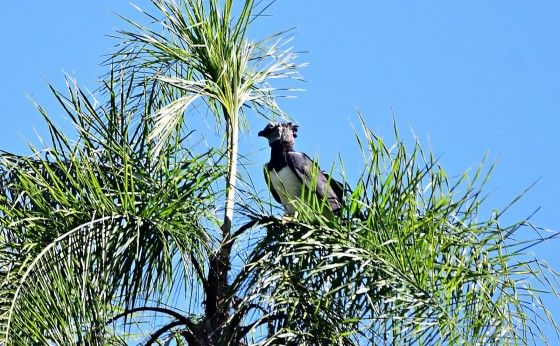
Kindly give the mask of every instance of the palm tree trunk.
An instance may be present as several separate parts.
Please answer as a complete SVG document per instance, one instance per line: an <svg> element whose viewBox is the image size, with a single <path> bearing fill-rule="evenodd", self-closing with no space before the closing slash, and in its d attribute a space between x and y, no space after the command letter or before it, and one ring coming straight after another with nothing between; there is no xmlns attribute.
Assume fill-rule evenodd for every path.
<svg viewBox="0 0 560 346"><path fill-rule="evenodd" d="M228 170L228 175L226 184L226 201L224 222L222 230L224 238L229 237L231 233L232 224L235 201L235 189L237 172L238 154L238 135L239 127L237 114L234 114L233 117L226 117L231 120L228 124L226 131L228 132L228 161L229 165Z"/></svg>
<svg viewBox="0 0 560 346"><path fill-rule="evenodd" d="M225 117L228 121L226 129L228 141L228 172L226 184L226 199L224 221L222 227L222 241L218 250L213 255L210 260L210 264L208 280L208 288L206 304L207 334L209 337L208 343L215 344L215 338L211 335L220 328L226 318L227 308L223 306L224 300L227 294L228 286L227 278L230 267L230 257L232 244L231 239L231 233L233 216L235 201L235 188L237 171L238 153L238 132L239 128L236 113L232 118L225 112ZM224 112L228 111L224 107Z"/></svg>

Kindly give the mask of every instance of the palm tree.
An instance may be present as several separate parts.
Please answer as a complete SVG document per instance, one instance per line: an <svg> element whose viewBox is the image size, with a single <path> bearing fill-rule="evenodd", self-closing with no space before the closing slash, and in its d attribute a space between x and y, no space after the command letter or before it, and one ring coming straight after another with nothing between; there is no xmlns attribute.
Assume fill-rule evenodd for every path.
<svg viewBox="0 0 560 346"><path fill-rule="evenodd" d="M505 227L498 222L507 209L482 220L478 211L484 199L482 188L490 173L482 166L472 175L450 180L432 155L417 144L407 150L395 129L396 144L390 147L372 133L364 123L355 140L364 157L364 168L346 192L343 216L334 220L306 214L289 222L273 216L270 204L253 182L248 153L239 152L239 133L248 131L249 117L287 118L274 100L291 91L269 85L273 78L298 78L295 54L284 45L289 40L283 32L257 42L248 40L248 28L269 6L249 0L236 7L231 0L152 0L154 15L146 11L147 25L127 20L132 29L117 34L121 47L107 62L110 71L97 92L88 94L67 76L67 91L51 90L73 123L78 138L70 140L38 105L50 131L50 141L27 157L2 152L0 164L0 345L75 345L175 344L179 345L312 344L536 344L547 338L540 326L543 320L559 330L540 299L545 294L556 294L558 275L526 251L544 239L537 228L524 221ZM218 135L204 134L195 124L200 115L209 114ZM520 229L536 230L535 241L516 239Z"/></svg>

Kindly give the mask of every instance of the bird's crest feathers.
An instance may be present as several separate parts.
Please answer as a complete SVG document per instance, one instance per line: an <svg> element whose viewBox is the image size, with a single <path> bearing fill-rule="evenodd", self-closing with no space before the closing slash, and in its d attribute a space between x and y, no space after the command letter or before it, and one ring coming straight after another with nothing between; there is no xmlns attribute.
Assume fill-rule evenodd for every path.
<svg viewBox="0 0 560 346"><path fill-rule="evenodd" d="M293 143L295 138L297 138L298 125L296 125L291 122L275 122L271 121L263 130L258 133L258 136L264 137L268 139L270 144L279 140L286 143Z"/></svg>

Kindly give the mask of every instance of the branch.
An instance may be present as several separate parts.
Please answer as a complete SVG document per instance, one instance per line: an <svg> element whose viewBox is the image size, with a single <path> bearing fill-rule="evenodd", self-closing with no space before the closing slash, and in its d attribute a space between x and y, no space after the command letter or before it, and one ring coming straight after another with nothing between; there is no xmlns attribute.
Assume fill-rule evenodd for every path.
<svg viewBox="0 0 560 346"><path fill-rule="evenodd" d="M178 326L182 324L181 321L176 321L172 322L164 326L155 332L154 332L150 338L146 343L145 346L149 346L151 345L158 340L161 335L166 332L170 329L174 327Z"/></svg>
<svg viewBox="0 0 560 346"><path fill-rule="evenodd" d="M236 343L241 341L243 337L244 337L253 329L265 323L271 322L275 320L279 320L282 319L282 316L267 316L247 326L241 327L238 335L237 336L235 341Z"/></svg>
<svg viewBox="0 0 560 346"><path fill-rule="evenodd" d="M163 313L173 317L177 319L177 323L184 325L190 330L192 337L197 331L197 325L191 321L191 320L175 311L169 309L156 307L139 307L132 309L128 309L121 313L108 320L105 324L110 324L118 319L126 316L127 315L142 311L150 311Z"/></svg>
<svg viewBox="0 0 560 346"><path fill-rule="evenodd" d="M231 238L232 241L249 229L257 225L263 225L269 223L273 221L277 221L277 218L273 216L263 216L263 217L256 219L254 219L242 226L235 232L233 234Z"/></svg>
<svg viewBox="0 0 560 346"><path fill-rule="evenodd" d="M247 315L247 314L251 309L255 309L259 310L264 314L259 321L268 316L268 312L263 308L257 304L253 303L245 306L241 306L239 309L234 312L230 319L228 323L230 331L241 330L243 331L246 327L240 327L239 325L243 317ZM242 332L242 336L238 338L238 341L245 335L248 333L246 332ZM235 338L235 332L231 335ZM239 307L233 307L236 309ZM253 328L252 326L249 330Z"/></svg>
<svg viewBox="0 0 560 346"><path fill-rule="evenodd" d="M161 328L152 334L151 338L146 342L145 346L149 346L155 343L159 338L162 334L175 327L183 324L181 321L177 320L166 325ZM196 346L201 344L196 338L193 334L185 330L181 331L181 336L183 336L190 346Z"/></svg>
<svg viewBox="0 0 560 346"><path fill-rule="evenodd" d="M200 266L198 262L191 253L191 261L193 264L193 266L199 277L203 285L205 292L208 293L208 291L209 287L208 282L205 277L201 267Z"/></svg>

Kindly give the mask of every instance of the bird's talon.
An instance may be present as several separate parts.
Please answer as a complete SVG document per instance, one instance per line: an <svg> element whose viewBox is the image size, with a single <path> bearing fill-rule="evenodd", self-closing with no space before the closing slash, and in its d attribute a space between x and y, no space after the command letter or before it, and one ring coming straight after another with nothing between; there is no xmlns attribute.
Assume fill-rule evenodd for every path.
<svg viewBox="0 0 560 346"><path fill-rule="evenodd" d="M296 218L296 216L288 215L283 215L281 219L281 224L285 225L285 224L293 222Z"/></svg>

